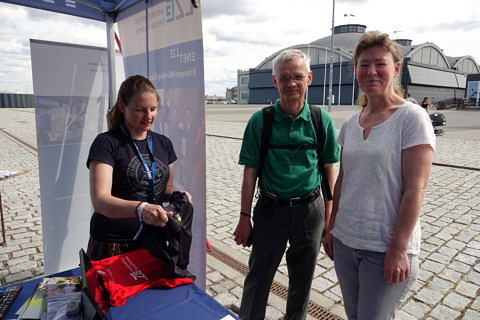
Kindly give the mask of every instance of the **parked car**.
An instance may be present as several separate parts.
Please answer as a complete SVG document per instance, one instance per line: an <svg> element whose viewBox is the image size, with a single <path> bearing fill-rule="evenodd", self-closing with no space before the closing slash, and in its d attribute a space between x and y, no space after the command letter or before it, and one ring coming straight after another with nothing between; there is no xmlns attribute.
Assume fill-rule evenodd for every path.
<svg viewBox="0 0 480 320"><path fill-rule="evenodd" d="M438 101L433 104L433 108L439 110L454 108L457 108L463 106L465 102L464 103L464 99L458 98L448 98L450 99L446 99Z"/></svg>

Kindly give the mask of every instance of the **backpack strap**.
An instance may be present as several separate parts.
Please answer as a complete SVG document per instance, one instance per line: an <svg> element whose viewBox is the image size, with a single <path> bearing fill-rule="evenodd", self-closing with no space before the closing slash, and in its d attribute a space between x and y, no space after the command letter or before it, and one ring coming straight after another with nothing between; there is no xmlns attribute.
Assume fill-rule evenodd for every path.
<svg viewBox="0 0 480 320"><path fill-rule="evenodd" d="M317 151L318 165L318 169L322 176L321 184L324 195L329 200L333 199L328 180L327 174L324 166L323 151L324 144L325 140L321 111L320 107L310 105L310 111L314 127L317 140Z"/></svg>
<svg viewBox="0 0 480 320"><path fill-rule="evenodd" d="M266 156L269 148L272 129L274 117L274 109L273 105L262 108L263 121L262 134L260 152L259 164L257 173L259 181L261 178L261 172L262 172Z"/></svg>
<svg viewBox="0 0 480 320"><path fill-rule="evenodd" d="M310 111L317 141L316 145L307 144L298 146L294 145L271 145L270 140L272 131L274 116L274 106L269 106L262 108L263 124L261 142L259 164L257 174L259 181L260 181L263 168L266 156L270 147L281 149L294 149L298 150L303 149L309 149L316 148L317 151L318 167L319 172L322 176L322 190L326 198L329 200L333 199L331 191L328 182L326 171L324 167L323 156L323 148L325 139L323 129L321 110L319 107L310 105Z"/></svg>

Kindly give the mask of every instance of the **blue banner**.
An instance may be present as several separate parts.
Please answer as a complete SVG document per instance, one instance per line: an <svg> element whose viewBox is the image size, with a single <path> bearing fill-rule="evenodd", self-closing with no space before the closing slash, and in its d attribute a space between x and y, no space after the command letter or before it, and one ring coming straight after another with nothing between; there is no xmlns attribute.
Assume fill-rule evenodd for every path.
<svg viewBox="0 0 480 320"><path fill-rule="evenodd" d="M56 12L91 19L101 21L105 21L105 13L100 6L100 1L87 1L92 3L92 7L84 5L80 2L72 0L2 0L1 1L13 4Z"/></svg>
<svg viewBox="0 0 480 320"><path fill-rule="evenodd" d="M119 12L137 2L142 0L126 0L116 9L117 5L123 1L119 0L84 0L80 1L70 0L0 0L0 2L4 2L34 8L50 11L101 21L106 21L106 14L115 12L115 13Z"/></svg>

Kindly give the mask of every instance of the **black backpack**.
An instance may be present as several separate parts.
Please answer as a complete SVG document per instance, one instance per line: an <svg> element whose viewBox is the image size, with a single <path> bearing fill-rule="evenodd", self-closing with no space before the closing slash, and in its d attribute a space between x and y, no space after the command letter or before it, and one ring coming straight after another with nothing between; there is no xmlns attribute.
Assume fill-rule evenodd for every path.
<svg viewBox="0 0 480 320"><path fill-rule="evenodd" d="M322 123L321 108L310 105L310 112L312 117L316 138L316 144L286 145L276 145L270 144L270 141L274 116L274 106L269 106L262 108L263 118L263 125L261 145L258 172L258 177L260 179L265 159L269 149L287 149L298 150L315 149L317 150L318 164L318 169L322 176L321 184L324 195L329 201L333 199L331 191L329 186L325 168L324 169L323 154L323 145L325 140Z"/></svg>

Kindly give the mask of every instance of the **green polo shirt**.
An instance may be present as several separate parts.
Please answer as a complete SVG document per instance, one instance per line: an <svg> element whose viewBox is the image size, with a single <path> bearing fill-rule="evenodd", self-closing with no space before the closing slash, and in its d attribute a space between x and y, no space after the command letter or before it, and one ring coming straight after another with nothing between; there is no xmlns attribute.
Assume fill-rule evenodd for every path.
<svg viewBox="0 0 480 320"><path fill-rule="evenodd" d="M290 198L305 195L319 186L321 179L317 166L318 160L316 149L302 150L280 149L269 149L265 160L260 187L264 190L277 194L281 198ZM303 109L295 119L281 110L279 106L279 99L274 106L274 119L270 143L278 145L299 145L303 143L316 144L315 132L310 113L309 105L305 103ZM258 169L260 156L261 136L263 125L263 118L262 109L254 113L246 126L239 158L239 164ZM339 161L340 153L336 135L336 129L330 115L322 109L322 120L325 139L323 153L324 163L335 163Z"/></svg>

